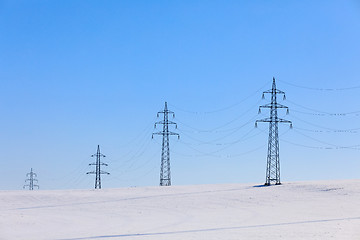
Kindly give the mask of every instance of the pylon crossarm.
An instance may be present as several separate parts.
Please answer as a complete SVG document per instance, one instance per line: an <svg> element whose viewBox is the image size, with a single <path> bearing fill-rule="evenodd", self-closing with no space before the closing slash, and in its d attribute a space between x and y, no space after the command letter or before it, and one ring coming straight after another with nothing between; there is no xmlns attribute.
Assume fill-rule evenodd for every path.
<svg viewBox="0 0 360 240"><path fill-rule="evenodd" d="M177 133L172 132L168 132L169 135L173 135L178 136L180 135Z"/></svg>
<svg viewBox="0 0 360 240"><path fill-rule="evenodd" d="M261 122L271 122L272 121L271 118L264 118L266 119L256 120L256 123Z"/></svg>
<svg viewBox="0 0 360 240"><path fill-rule="evenodd" d="M158 114L163 114L167 113L174 114L174 112L170 110L166 109L167 110L159 111Z"/></svg>
<svg viewBox="0 0 360 240"><path fill-rule="evenodd" d="M276 89L275 90L275 91L271 89L271 90L264 91L263 93L268 93L272 94L273 93L280 94L284 94L286 93L280 90Z"/></svg>
<svg viewBox="0 0 360 240"><path fill-rule="evenodd" d="M286 120L281 118L277 118L276 121L279 123L287 123L292 124L292 121Z"/></svg>
<svg viewBox="0 0 360 240"><path fill-rule="evenodd" d="M154 125L158 125L161 124L162 125L166 123L163 121L159 121L154 123L156 124ZM167 121L167 124L175 124L176 126L176 123L171 121Z"/></svg>
<svg viewBox="0 0 360 240"><path fill-rule="evenodd" d="M104 171L100 171L100 174L105 174L110 175L110 173Z"/></svg>
<svg viewBox="0 0 360 240"><path fill-rule="evenodd" d="M274 104L270 103L265 105L259 106L259 108L284 108L288 109L288 107L284 105L278 103Z"/></svg>
<svg viewBox="0 0 360 240"><path fill-rule="evenodd" d="M278 103L274 106L276 106L276 108L283 108L288 109L288 107L284 105Z"/></svg>
<svg viewBox="0 0 360 240"><path fill-rule="evenodd" d="M155 133L151 134L153 135L163 135L165 133L161 132L157 132Z"/></svg>
<svg viewBox="0 0 360 240"><path fill-rule="evenodd" d="M160 125L165 124L164 121L157 121L159 122L155 122L154 127L155 129L156 127L156 126L160 124Z"/></svg>

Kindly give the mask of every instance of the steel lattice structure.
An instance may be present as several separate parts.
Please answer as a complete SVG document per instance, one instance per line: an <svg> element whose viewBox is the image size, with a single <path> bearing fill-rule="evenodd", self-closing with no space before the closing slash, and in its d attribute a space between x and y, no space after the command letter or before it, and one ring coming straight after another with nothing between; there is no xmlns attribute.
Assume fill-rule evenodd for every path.
<svg viewBox="0 0 360 240"><path fill-rule="evenodd" d="M105 174L109 175L111 173L106 172L101 170L101 166L108 166L108 164L104 163L101 162L101 157L106 157L105 155L101 154L100 150L100 146L98 144L97 153L90 156L92 157L96 157L96 162L89 164L90 165L95 165L96 167L95 171L88 172L85 174L94 174L96 175L95 180L95 189L101 189L101 174Z"/></svg>
<svg viewBox="0 0 360 240"><path fill-rule="evenodd" d="M256 127L258 122L268 122L269 124L268 150L267 159L266 178L265 185L271 185L271 183L275 183L277 185L281 184L280 177L280 170L279 147L278 123L289 123L292 129L292 122L278 117L278 113L277 109L282 108L287 109L287 115L289 111L288 107L281 104L277 103L277 95L279 94L283 95L284 100L285 98L285 92L280 90L276 89L276 85L275 78L273 78L272 89L267 91L263 92L263 99L265 94L271 94L271 103L265 105L259 106L259 114L262 108L270 108L270 117L264 119L258 120L254 123Z"/></svg>
<svg viewBox="0 0 360 240"><path fill-rule="evenodd" d="M161 135L163 136L162 141L162 152L161 159L160 180L160 186L171 186L171 181L170 160L169 139L169 135L174 135L179 137L181 136L177 133L176 133L169 131L169 125L174 124L177 129L177 125L175 122L169 121L168 116L169 114L173 114L173 118L175 116L174 112L168 110L167 103L166 101L164 110L157 113L157 117L159 117L159 114L163 114L163 121L156 122L154 128L159 124L163 125L163 129L161 132L157 132L152 134L152 138L155 135Z"/></svg>
<svg viewBox="0 0 360 240"><path fill-rule="evenodd" d="M29 178L25 180L25 182L29 182L29 184L24 185L23 188L25 189L27 186L29 189L30 190L34 190L34 187L37 187L39 190L39 185L35 184L34 183L34 182L38 182L38 180L34 178L37 177L37 174L33 172L33 171L32 167L30 173L28 173L25 175Z"/></svg>

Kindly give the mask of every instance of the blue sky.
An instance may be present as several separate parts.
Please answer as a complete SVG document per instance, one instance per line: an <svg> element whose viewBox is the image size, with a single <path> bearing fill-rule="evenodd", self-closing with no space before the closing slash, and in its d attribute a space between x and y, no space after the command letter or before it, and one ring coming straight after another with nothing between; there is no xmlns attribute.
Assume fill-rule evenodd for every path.
<svg viewBox="0 0 360 240"><path fill-rule="evenodd" d="M293 121L294 129L289 131L288 126L280 126L280 156L283 181L359 178L360 130L359 76L360 48L360 2L354 1L102 1L0 1L0 80L1 84L0 105L0 173L2 177L0 189L21 189L26 174L32 167L37 174L42 189L93 188L94 178L84 173L93 169L86 165L94 160L90 158L99 143L109 167L103 168L112 174L103 178L103 188L152 185L159 185L161 138L150 139L157 112L162 110L165 100L176 114L180 139L170 139L173 185L240 182L263 183L265 179L267 132L268 127L265 123L254 129L254 121L269 115L265 110L258 116L258 106L267 103L269 99L261 100L262 91L270 89L273 75L277 80L278 88L286 92L287 100L280 103L290 107L290 116L280 111L279 115Z"/></svg>

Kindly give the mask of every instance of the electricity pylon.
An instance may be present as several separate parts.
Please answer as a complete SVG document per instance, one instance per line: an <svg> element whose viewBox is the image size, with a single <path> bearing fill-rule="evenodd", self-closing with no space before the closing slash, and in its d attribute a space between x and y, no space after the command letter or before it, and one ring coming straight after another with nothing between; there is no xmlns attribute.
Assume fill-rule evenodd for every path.
<svg viewBox="0 0 360 240"><path fill-rule="evenodd" d="M285 92L276 89L275 77L273 79L272 89L267 91L263 92L263 99L265 94L271 93L271 103L264 105L259 107L259 113L261 112L261 108L270 108L270 116L271 117L259 120L256 120L255 124L256 128L258 122L269 122L269 127L268 148L267 161L266 178L265 185L271 185L271 183L275 183L277 185L281 184L280 177L280 171L279 148L278 123L289 123L292 129L292 122L278 117L277 109L282 108L287 109L287 115L289 111L288 107L277 103L277 94L282 94L285 100Z"/></svg>
<svg viewBox="0 0 360 240"><path fill-rule="evenodd" d="M152 134L152 138L155 135L163 135L162 144L161 166L160 175L160 186L171 186L171 182L170 161L169 138L169 135L174 135L179 137L181 136L177 133L176 133L169 131L169 124L174 124L177 129L177 124L174 122L168 120L168 115L172 113L174 118L175 116L174 112L168 110L167 106L167 102L165 102L165 106L164 110L157 113L157 117L159 117L159 113L164 115L163 121L156 122L154 126L155 129L158 123L163 125L163 129L161 132L157 132Z"/></svg>
<svg viewBox="0 0 360 240"><path fill-rule="evenodd" d="M101 162L101 157L106 157L105 155L101 154L99 145L98 144L97 153L90 156L92 157L96 157L96 162L89 164L90 165L94 165L96 166L96 170L94 171L88 172L85 174L94 174L96 175L95 180L95 189L101 189L101 174L105 174L109 175L111 173L106 172L101 170L101 166L108 166L108 164L104 163Z"/></svg>
<svg viewBox="0 0 360 240"><path fill-rule="evenodd" d="M34 187L37 187L39 190L39 185L35 184L34 183L34 182L38 182L38 180L34 178L37 177L37 174L33 172L33 171L32 167L30 173L27 173L26 176L27 177L29 178L25 180L25 182L29 181L29 184L24 185L23 188L25 189L27 186L29 189L30 190L34 190Z"/></svg>

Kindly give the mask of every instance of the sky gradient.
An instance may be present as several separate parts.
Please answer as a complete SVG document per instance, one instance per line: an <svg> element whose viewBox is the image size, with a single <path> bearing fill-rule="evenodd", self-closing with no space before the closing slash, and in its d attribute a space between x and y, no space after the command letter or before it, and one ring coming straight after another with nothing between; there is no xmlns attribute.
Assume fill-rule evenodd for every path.
<svg viewBox="0 0 360 240"><path fill-rule="evenodd" d="M258 116L258 106L269 102L269 97L261 99L262 92L271 88L272 77L276 77L278 88L286 92L287 100L280 102L290 108L290 114L279 111L280 116L293 121L294 129L290 130L287 125L280 126L280 154L282 181L359 178L360 160L360 81L360 3L356 1L132 1L0 1L0 80L1 84L0 105L0 173L2 177L0 189L21 189L26 175L32 167L37 174L41 189L93 188L95 177L84 174L93 169L87 165L95 160L90 158L99 144L109 166L103 169L112 175L103 177L103 188L152 185L159 185L161 137L151 138L157 112L163 109L165 100L176 114L173 120L178 123L178 129L172 129L181 135L180 141L175 138L170 140L173 185L245 182L263 183L265 179L268 125L263 123L254 129L254 120L267 117L269 113L264 109Z"/></svg>

